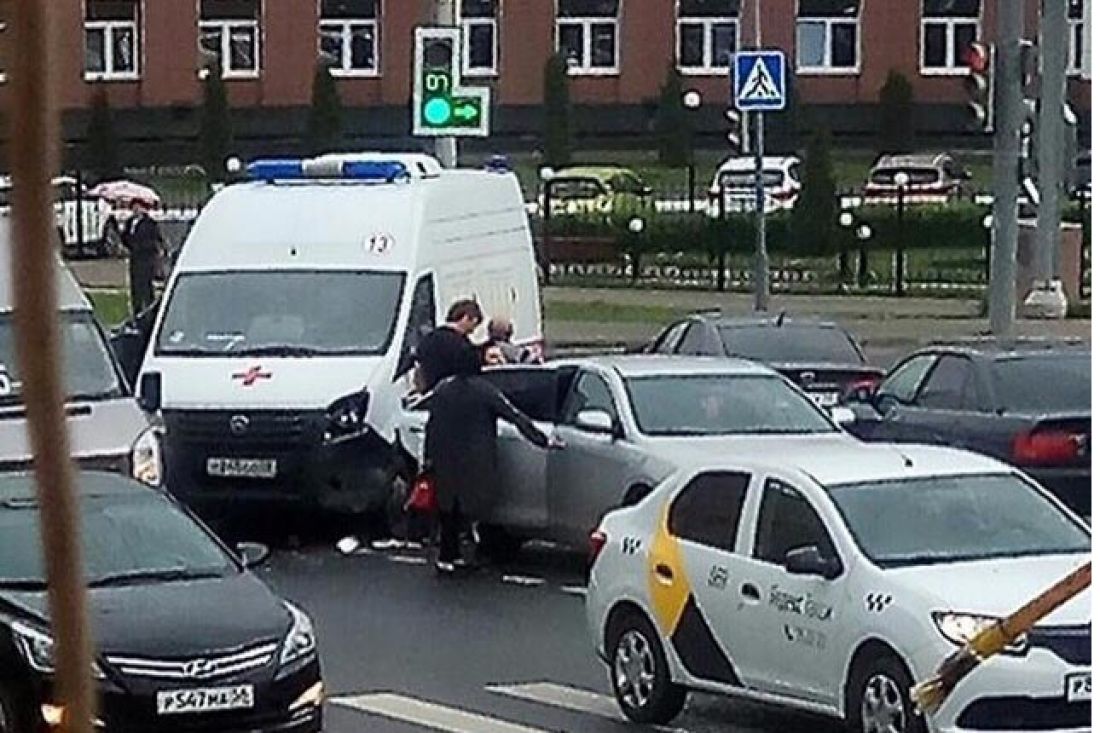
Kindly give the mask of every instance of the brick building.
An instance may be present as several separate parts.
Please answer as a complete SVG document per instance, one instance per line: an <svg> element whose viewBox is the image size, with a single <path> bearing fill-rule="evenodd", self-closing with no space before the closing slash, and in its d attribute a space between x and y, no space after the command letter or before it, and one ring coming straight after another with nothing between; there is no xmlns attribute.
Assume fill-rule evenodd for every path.
<svg viewBox="0 0 1100 733"><path fill-rule="evenodd" d="M200 92L199 70L213 60L220 62L234 109L234 128L244 149L290 150L303 128L316 63L322 58L332 64L348 114L348 132L357 143L408 145L412 28L432 17L431 0L55 0L61 20L60 73L67 139L80 139L93 93L106 89L128 149L163 159L194 135ZM646 130L668 65L673 62L705 101L697 125L718 138L728 97L727 56L731 48L755 43L755 0L458 0L466 42L464 68L472 83L490 84L494 92L494 136L504 147L526 145L538 136L544 62L558 48L568 56L580 135L591 144L637 144L639 130ZM961 135L965 128L962 51L971 40L994 37L997 0L759 0L761 43L788 51L801 104L814 107L836 133L859 138L874 131L877 94L891 68L904 72L913 82L918 130L925 135ZM1067 28L1070 40L1070 97L1087 124L1090 108L1088 0L1071 0ZM1038 0L1029 0L1027 23L1032 34L1038 26Z"/></svg>

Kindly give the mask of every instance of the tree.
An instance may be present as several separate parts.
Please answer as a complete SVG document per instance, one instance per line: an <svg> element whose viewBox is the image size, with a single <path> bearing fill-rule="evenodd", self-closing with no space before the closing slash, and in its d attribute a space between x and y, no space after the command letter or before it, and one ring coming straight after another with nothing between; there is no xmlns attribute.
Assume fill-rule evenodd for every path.
<svg viewBox="0 0 1100 733"><path fill-rule="evenodd" d="M795 247L798 251L811 253L834 252L839 239L837 235L838 219L838 201L836 195L837 184L831 157L831 143L827 132L822 128L817 128L811 140L802 174L803 188L792 212L791 227Z"/></svg>
<svg viewBox="0 0 1100 733"><path fill-rule="evenodd" d="M204 69L203 96L199 135L199 158L210 182L223 182L226 177L225 163L231 152L233 143L232 123L227 94L220 68L215 64Z"/></svg>
<svg viewBox="0 0 1100 733"><path fill-rule="evenodd" d="M319 63L314 78L312 93L312 102L306 130L306 147L311 154L319 154L336 150L341 145L343 134L343 105L336 82L327 63Z"/></svg>
<svg viewBox="0 0 1100 733"><path fill-rule="evenodd" d="M85 165L92 179L92 183L120 178L122 173L119 157L118 142L109 101L105 90L101 88L94 94L86 136L86 148Z"/></svg>
<svg viewBox="0 0 1100 733"><path fill-rule="evenodd" d="M891 70L879 94L879 146L882 153L904 153L913 151L915 135L913 120L913 91L911 83L905 75L895 70Z"/></svg>
<svg viewBox="0 0 1100 733"><path fill-rule="evenodd" d="M555 168L567 165L570 161L573 141L572 134L572 113L569 89L568 66L566 59L561 53L553 56L547 61L544 72L544 107L543 160L544 164Z"/></svg>
<svg viewBox="0 0 1100 733"><path fill-rule="evenodd" d="M670 64L661 91L656 116L656 137L658 160L663 165L673 167L684 167L688 165L691 152L690 127L693 121L689 118L683 104L683 87L681 78L675 64Z"/></svg>

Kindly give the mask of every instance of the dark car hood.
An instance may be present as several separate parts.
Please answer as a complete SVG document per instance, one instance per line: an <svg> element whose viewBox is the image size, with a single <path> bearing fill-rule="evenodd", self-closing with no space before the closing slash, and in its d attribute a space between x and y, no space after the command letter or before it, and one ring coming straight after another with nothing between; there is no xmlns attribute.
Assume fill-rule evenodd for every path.
<svg viewBox="0 0 1100 733"><path fill-rule="evenodd" d="M93 589L89 593L89 612L96 644L100 653L162 658L184 657L247 646L257 642L281 639L290 628L290 616L280 600L260 581L248 572L223 578ZM0 601L44 625L48 624L47 595L43 592L2 592Z"/></svg>

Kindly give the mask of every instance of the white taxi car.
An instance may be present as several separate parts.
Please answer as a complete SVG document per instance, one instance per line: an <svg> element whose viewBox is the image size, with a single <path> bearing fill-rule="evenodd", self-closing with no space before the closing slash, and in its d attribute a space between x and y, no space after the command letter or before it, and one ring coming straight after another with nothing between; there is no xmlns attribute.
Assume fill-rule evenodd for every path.
<svg viewBox="0 0 1100 733"><path fill-rule="evenodd" d="M599 654L609 666L613 690L626 717L639 722L664 724L680 713L688 689L729 694L845 719L850 729L862 733L958 733L964 731L1090 731L1091 621L1088 592L1065 604L1005 654L987 661L962 682L933 717L916 716L907 694L914 681L932 675L941 661L992 618L1003 617L1089 559L1091 531L1045 491L1017 470L985 457L942 447L858 443L750 460L722 459L677 472L635 507L609 512L592 538L593 559L587 597L588 624Z"/></svg>

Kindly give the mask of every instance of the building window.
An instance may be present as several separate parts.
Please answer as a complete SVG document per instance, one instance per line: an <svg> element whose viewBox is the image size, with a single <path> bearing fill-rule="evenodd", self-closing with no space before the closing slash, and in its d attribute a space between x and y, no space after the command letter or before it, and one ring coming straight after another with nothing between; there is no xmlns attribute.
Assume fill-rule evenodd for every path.
<svg viewBox="0 0 1100 733"><path fill-rule="evenodd" d="M577 75L618 74L619 42L619 0L558 0L557 21L557 51L564 55L569 65L569 73Z"/></svg>
<svg viewBox="0 0 1100 733"><path fill-rule="evenodd" d="M968 47L979 39L981 0L924 0L921 31L921 71L925 74L966 74Z"/></svg>
<svg viewBox="0 0 1100 733"><path fill-rule="evenodd" d="M1091 43L1086 25L1084 4L1089 0L1070 0L1068 7L1068 21L1069 25L1068 44L1068 52L1069 56L1067 70L1070 75L1084 75L1088 65L1087 44Z"/></svg>
<svg viewBox="0 0 1100 733"><path fill-rule="evenodd" d="M323 56L331 65L332 73L337 76L376 76L379 70L378 57L378 0L321 0L319 29L320 39L320 50Z"/></svg>
<svg viewBox="0 0 1100 733"><path fill-rule="evenodd" d="M860 0L800 0L796 31L797 39L797 68L800 73L835 74L858 74L860 59L859 49L860 41L859 22Z"/></svg>
<svg viewBox="0 0 1100 733"><path fill-rule="evenodd" d="M10 0L0 0L0 83L6 82L7 78L9 51L8 47L11 37L8 32L8 20L10 13Z"/></svg>
<svg viewBox="0 0 1100 733"><path fill-rule="evenodd" d="M462 0L460 8L463 37L463 74L471 76L490 76L498 74L498 0Z"/></svg>
<svg viewBox="0 0 1100 733"><path fill-rule="evenodd" d="M260 74L260 19L261 15L260 0L201 0L199 31L201 49L210 61L217 64L224 78L253 78Z"/></svg>
<svg viewBox="0 0 1100 733"><path fill-rule="evenodd" d="M86 0L85 7L84 39L85 43L85 78L91 80L136 79L139 74L138 62L139 44L139 0Z"/></svg>
<svg viewBox="0 0 1100 733"><path fill-rule="evenodd" d="M679 0L677 28L678 34L678 66L685 73L728 74L730 56L737 50L739 0Z"/></svg>

